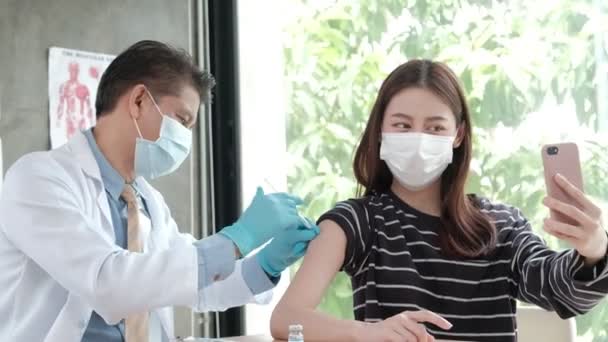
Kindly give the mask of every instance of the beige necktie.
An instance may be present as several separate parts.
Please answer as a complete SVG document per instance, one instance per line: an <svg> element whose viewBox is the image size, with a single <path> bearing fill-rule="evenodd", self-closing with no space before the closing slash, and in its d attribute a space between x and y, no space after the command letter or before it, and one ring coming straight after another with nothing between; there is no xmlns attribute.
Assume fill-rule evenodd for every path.
<svg viewBox="0 0 608 342"><path fill-rule="evenodd" d="M139 253L143 252L143 241L141 229L139 221L139 204L132 185L126 184L121 196L126 201L127 205L128 218L127 245L129 251ZM148 342L148 321L149 315L148 311L143 313L133 314L127 317L125 323L125 332L126 342Z"/></svg>

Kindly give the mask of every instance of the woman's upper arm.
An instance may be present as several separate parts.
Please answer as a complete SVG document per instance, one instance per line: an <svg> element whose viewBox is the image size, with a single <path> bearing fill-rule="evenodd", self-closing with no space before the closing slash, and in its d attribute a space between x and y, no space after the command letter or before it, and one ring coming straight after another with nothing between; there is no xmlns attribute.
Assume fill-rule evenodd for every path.
<svg viewBox="0 0 608 342"><path fill-rule="evenodd" d="M347 244L346 236L343 230L334 222L330 220L324 220L319 224L320 230L319 236L312 241L309 246L300 269L298 270L287 291L281 300L280 305L294 306L304 308L316 308L329 285L344 263L345 251Z"/></svg>

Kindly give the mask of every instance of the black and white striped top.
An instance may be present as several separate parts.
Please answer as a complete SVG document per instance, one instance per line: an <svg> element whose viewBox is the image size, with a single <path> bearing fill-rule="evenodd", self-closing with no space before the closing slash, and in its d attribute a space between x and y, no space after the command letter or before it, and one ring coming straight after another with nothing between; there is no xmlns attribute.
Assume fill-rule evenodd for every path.
<svg viewBox="0 0 608 342"><path fill-rule="evenodd" d="M549 249L539 237L533 233L528 222L516 208L491 202L483 198L473 197L479 207L495 224L498 231L498 244L494 252L488 257L466 260L455 260L442 255L438 239L441 229L439 218L422 213L404 203L391 192L339 203L318 221L332 220L342 228L348 238L343 269L352 278L354 310L356 320L372 322L383 320L404 311L426 309L441 315L453 324L453 329L446 331L427 323L427 330L437 338L472 341L516 341L516 299L535 304L558 313L563 318L587 312L608 293L608 270L605 259L594 267L584 267L584 259L574 250L555 252Z"/></svg>

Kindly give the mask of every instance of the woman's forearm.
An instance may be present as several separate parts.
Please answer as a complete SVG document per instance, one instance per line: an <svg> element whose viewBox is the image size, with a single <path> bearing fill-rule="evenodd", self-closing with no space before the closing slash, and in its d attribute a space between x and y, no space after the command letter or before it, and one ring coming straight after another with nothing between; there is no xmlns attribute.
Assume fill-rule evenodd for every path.
<svg viewBox="0 0 608 342"><path fill-rule="evenodd" d="M304 337L307 342L352 342L358 340L358 332L362 330L365 323L353 320L343 320L334 318L309 308L297 308L279 304L273 313L271 320L271 330L272 336L276 339L288 340L289 325L296 324L302 325L304 329Z"/></svg>
<svg viewBox="0 0 608 342"><path fill-rule="evenodd" d="M305 341L310 342L320 341L339 342L354 342L359 340L368 342L358 336L357 332L364 331L365 323L352 320L342 320L334 318L314 310L322 300L323 295L343 263L346 247L346 236L342 229L333 221L325 220L319 224L321 231L320 235L310 243L307 253L301 266L283 297L274 310L271 320L271 331L274 338L284 340L288 340L289 324L299 324L303 326Z"/></svg>

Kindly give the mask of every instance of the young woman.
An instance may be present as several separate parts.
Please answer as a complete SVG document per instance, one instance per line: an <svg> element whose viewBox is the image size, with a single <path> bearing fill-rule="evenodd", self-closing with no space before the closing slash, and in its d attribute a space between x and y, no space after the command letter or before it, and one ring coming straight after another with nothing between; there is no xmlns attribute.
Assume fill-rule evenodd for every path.
<svg viewBox="0 0 608 342"><path fill-rule="evenodd" d="M287 338L289 324L298 323L304 325L306 341L433 341L437 339L476 341L516 341L516 299L535 304L558 313L563 318L587 312L608 293L607 236L601 225L601 210L563 177L558 176L555 181L579 204L575 207L551 198L543 200L546 206L571 218L576 224L570 225L546 218L544 230L568 242L575 248L561 252L552 251L533 232L528 222L517 208L464 192L472 151L472 125L463 92L454 73L445 64L424 60L413 60L400 66L389 75L382 85L354 159L354 171L364 196L339 203L319 219L321 234L310 246L302 266L273 314L271 328L274 338ZM331 280L342 269L352 278L355 321L339 320L315 311Z"/></svg>

